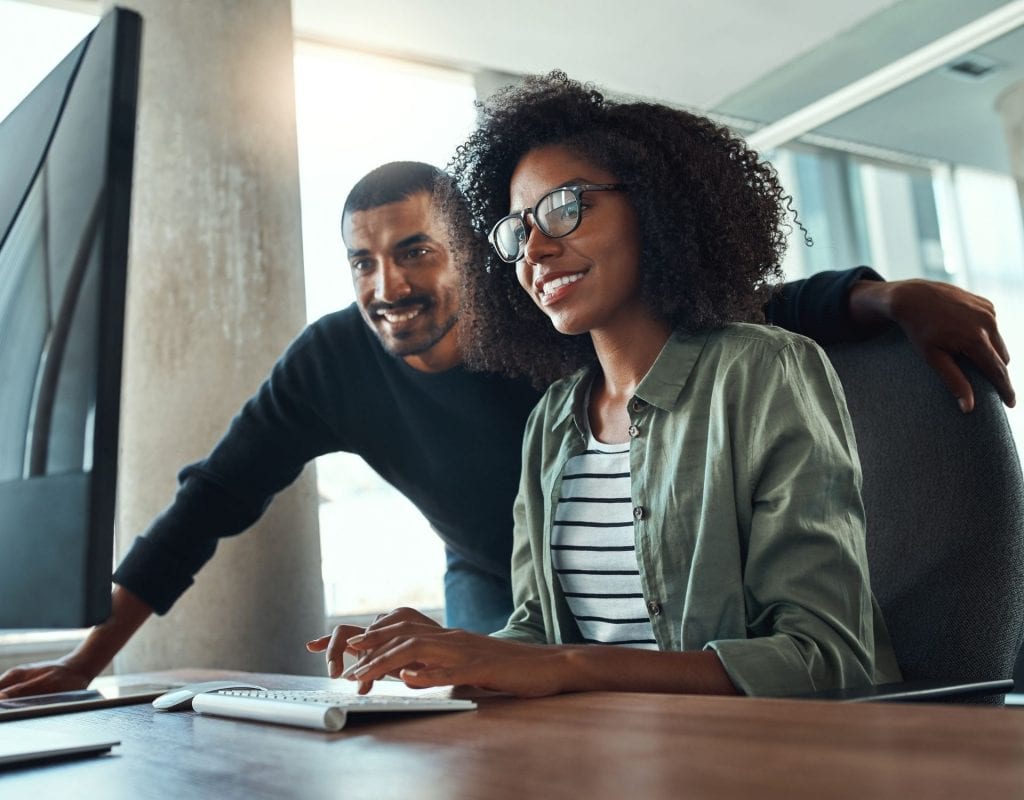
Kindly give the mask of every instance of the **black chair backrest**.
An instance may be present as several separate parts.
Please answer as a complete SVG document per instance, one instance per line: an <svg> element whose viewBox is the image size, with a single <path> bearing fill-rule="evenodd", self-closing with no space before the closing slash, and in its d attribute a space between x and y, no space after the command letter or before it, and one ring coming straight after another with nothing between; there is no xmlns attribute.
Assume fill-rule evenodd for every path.
<svg viewBox="0 0 1024 800"><path fill-rule="evenodd" d="M971 414L963 414L946 386L898 331L865 342L832 346L826 350L841 379L853 421L864 475L864 499L867 515L867 546L873 589L882 609L905 680L934 679L967 682L1011 677L1024 632L1024 486L1020 461L999 396L985 379L971 371L977 407Z"/></svg>

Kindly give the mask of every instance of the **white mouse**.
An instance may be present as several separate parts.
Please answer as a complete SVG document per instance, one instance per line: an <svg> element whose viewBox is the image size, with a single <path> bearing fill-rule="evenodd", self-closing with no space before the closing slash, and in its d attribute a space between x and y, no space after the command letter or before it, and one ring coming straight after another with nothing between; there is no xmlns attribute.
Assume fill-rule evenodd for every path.
<svg viewBox="0 0 1024 800"><path fill-rule="evenodd" d="M152 705L155 709L163 711L172 711L191 710L193 698L198 694L222 690L232 689L265 691L264 687L235 680L220 680L189 684L165 693L152 701Z"/></svg>

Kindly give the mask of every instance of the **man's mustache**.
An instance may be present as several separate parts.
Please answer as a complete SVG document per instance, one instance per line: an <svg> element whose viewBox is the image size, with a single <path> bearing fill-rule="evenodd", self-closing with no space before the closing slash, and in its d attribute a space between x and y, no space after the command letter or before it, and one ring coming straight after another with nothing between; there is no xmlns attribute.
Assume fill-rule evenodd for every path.
<svg viewBox="0 0 1024 800"><path fill-rule="evenodd" d="M393 311L398 311L413 307L421 307L425 310L429 308L433 303L432 298L428 295L417 295L406 297L394 302L383 302L379 301L371 303L368 308L371 315L378 315L384 312Z"/></svg>

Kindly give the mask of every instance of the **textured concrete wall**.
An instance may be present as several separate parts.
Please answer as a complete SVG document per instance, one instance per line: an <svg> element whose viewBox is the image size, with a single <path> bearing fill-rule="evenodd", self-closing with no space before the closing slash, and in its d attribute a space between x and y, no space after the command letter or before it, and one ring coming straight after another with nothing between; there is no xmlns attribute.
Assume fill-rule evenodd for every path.
<svg viewBox="0 0 1024 800"><path fill-rule="evenodd" d="M290 0L134 0L118 3L138 10L145 20L135 172L122 409L118 542L121 554L171 498L178 467L204 456L304 322L304 307L293 76ZM264 519L248 533L223 543L188 593L164 619L151 619L114 664L118 672L186 666L237 668L289 672L322 672L321 660L305 654L302 642L323 630L323 594L312 468L278 498Z"/></svg>

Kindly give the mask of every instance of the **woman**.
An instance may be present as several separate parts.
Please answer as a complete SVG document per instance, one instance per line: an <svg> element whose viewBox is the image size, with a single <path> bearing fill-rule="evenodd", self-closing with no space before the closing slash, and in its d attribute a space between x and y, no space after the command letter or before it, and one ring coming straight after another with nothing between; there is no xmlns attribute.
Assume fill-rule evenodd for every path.
<svg viewBox="0 0 1024 800"><path fill-rule="evenodd" d="M458 154L454 170L479 235L488 230L493 252L475 251L464 271L469 358L478 367L531 377L539 384L555 380L527 424L513 558L514 612L506 627L489 638L441 628L415 612L401 609L357 636L342 630L312 646L362 655L344 675L361 682L361 692L386 673L398 674L409 686L468 684L530 696L595 689L781 695L899 679L899 672L868 581L859 470L851 426L837 379L821 351L809 341L767 326L751 325L779 273L786 199L772 169L724 129L696 116L657 105L613 102L557 72L496 96L483 110L483 122Z"/></svg>

